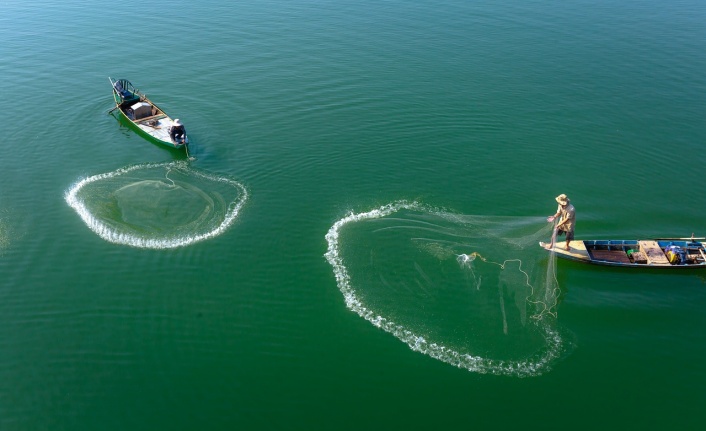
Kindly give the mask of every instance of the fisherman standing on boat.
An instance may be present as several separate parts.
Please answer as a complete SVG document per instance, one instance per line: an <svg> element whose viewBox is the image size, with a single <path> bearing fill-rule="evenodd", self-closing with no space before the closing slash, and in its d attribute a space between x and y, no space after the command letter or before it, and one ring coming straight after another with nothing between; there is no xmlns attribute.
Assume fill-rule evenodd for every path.
<svg viewBox="0 0 706 431"><path fill-rule="evenodd" d="M169 135L173 142L178 143L184 142L186 135L184 126L179 119L175 119L172 125L169 130Z"/></svg>
<svg viewBox="0 0 706 431"><path fill-rule="evenodd" d="M555 225L550 244L545 248L553 249L556 236L560 236L566 232L566 250L570 251L570 241L574 239L575 211L574 206L570 203L570 199L565 194L561 194L555 198L559 205L555 214L547 218L548 222L553 223L557 217L560 217L558 223Z"/></svg>

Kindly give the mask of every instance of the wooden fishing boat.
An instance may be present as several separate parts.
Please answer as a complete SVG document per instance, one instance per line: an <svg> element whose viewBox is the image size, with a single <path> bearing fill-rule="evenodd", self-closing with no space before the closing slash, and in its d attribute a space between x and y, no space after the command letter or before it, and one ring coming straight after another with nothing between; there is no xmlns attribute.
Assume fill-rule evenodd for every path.
<svg viewBox="0 0 706 431"><path fill-rule="evenodd" d="M183 136L173 136L170 132L173 125L179 125L178 120L173 120L162 110L131 84L128 80L122 79L114 80L109 77L112 87L113 95L116 106L110 111L119 110L122 116L139 132L149 139L166 146L178 149L184 147L188 154L188 138L184 130Z"/></svg>
<svg viewBox="0 0 706 431"><path fill-rule="evenodd" d="M668 239L637 240L571 240L570 249L566 251L566 241L556 242L553 249L549 249L547 244L540 242L540 246L555 253L557 257L582 262L600 265L627 267L650 268L668 268L672 269L683 268L701 268L706 267L706 255L705 242L700 242L693 238L684 238Z"/></svg>

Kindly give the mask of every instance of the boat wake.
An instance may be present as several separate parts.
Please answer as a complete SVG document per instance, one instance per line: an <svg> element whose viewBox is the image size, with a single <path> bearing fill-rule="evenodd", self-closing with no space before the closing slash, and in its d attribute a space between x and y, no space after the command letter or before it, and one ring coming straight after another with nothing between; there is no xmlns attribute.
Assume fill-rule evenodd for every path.
<svg viewBox="0 0 706 431"><path fill-rule="evenodd" d="M65 196L65 200L79 215L89 228L106 241L141 248L163 249L181 247L220 235L233 223L248 197L246 188L234 180L197 171L184 161L137 165L82 179L70 187Z"/></svg>
<svg viewBox="0 0 706 431"><path fill-rule="evenodd" d="M540 375L550 370L555 362L570 348L557 323L558 286L552 268L545 268L547 254L536 252L537 239L549 235L550 228L542 218L486 217L453 214L413 202L399 201L367 212L350 214L335 223L326 235L328 250L325 256L332 267L347 307L377 327L389 332L414 350L455 366L472 372L523 377Z"/></svg>

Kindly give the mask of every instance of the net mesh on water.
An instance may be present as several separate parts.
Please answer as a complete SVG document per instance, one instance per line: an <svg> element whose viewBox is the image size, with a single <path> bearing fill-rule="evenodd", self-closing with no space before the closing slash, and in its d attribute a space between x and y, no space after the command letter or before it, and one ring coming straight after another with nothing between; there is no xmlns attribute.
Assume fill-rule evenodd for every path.
<svg viewBox="0 0 706 431"><path fill-rule="evenodd" d="M247 189L240 183L232 179L195 170L183 161L165 163L136 165L83 179L74 184L66 193L65 200L75 210L90 229L107 241L142 248L171 248L183 246L219 235L225 231L234 221L248 197Z"/></svg>
<svg viewBox="0 0 706 431"><path fill-rule="evenodd" d="M339 288L349 308L376 326L392 334L415 350L469 371L518 376L538 375L548 370L567 347L557 323L557 305L560 291L555 274L554 257L540 248L537 243L551 234L551 227L540 217L495 217L462 215L427 207L413 202L395 202L371 211L348 215L334 224L326 236L329 245L326 257L333 268Z"/></svg>

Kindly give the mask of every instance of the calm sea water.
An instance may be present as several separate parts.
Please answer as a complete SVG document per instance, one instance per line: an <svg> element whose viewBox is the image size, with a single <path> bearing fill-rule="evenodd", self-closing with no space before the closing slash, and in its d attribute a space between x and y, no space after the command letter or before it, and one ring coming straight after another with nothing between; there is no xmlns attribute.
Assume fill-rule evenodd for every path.
<svg viewBox="0 0 706 431"><path fill-rule="evenodd" d="M140 2L4 0L0 6L0 67L2 127L0 172L0 430L437 429L697 429L705 423L706 289L704 274L627 271L555 262L559 292L554 314L537 323L525 318L519 282L475 284L488 269L477 258L472 270L458 265L448 243L471 247L470 230L487 222L530 239L545 226L540 218L555 211L554 195L567 193L578 210L577 237L706 236L702 148L706 139L706 4L702 1L344 1ZM112 116L108 77L129 79L188 129L193 160L149 142ZM523 262L537 289L552 261L528 245ZM69 202L66 194L84 180L85 219ZM449 352L480 358L471 365L454 363ZM495 245L495 260L512 259L514 251ZM151 237L160 248L143 248L135 238ZM163 194L177 187L186 198ZM143 230L123 231L134 220Z"/></svg>

